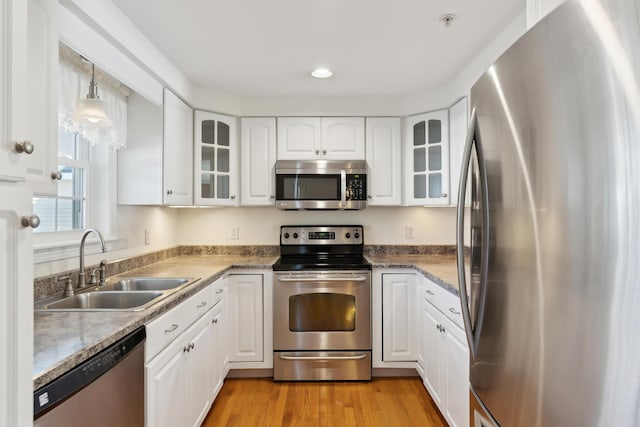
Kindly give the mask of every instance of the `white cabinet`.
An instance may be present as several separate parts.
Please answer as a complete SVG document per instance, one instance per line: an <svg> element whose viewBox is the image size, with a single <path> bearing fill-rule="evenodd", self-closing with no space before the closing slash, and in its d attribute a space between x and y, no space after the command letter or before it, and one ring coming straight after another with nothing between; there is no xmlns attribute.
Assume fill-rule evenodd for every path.
<svg viewBox="0 0 640 427"><path fill-rule="evenodd" d="M27 181L30 189L41 194L56 194L58 182L52 179L52 172L57 172L57 107L58 69L58 29L57 25L58 3L41 0L24 1L10 0L0 0L0 100L0 181L17 182Z"/></svg>
<svg viewBox="0 0 640 427"><path fill-rule="evenodd" d="M27 426L32 424L33 416L33 403L31 399L33 391L32 369L33 353L33 265L32 230L21 225L21 216L30 216L32 211L32 197L30 191L0 182L0 241L2 245L0 249L0 311L2 318L0 325L0 369L2 380L0 384L0 426Z"/></svg>
<svg viewBox="0 0 640 427"><path fill-rule="evenodd" d="M217 397L223 385L224 380L229 370L228 343L228 328L226 324L227 314L227 288L227 277L218 281L214 285L217 300L212 311L212 321L213 337L211 341L212 350L210 390L212 402Z"/></svg>
<svg viewBox="0 0 640 427"><path fill-rule="evenodd" d="M448 110L442 110L414 116L406 118L405 137L405 205L420 205L433 206L449 204L449 139Z"/></svg>
<svg viewBox="0 0 640 427"><path fill-rule="evenodd" d="M58 171L57 163L58 115L58 6L57 2L45 0L29 0L28 5L28 56L27 111L29 124L27 137L34 145L33 153L25 158L27 181L34 193L56 195L58 182L55 178Z"/></svg>
<svg viewBox="0 0 640 427"><path fill-rule="evenodd" d="M165 205L184 205L188 206L193 204L193 109L169 90L164 88L164 146L163 167L164 171L163 192Z"/></svg>
<svg viewBox="0 0 640 427"><path fill-rule="evenodd" d="M213 311L210 310L150 362L145 367L145 399L146 403L145 422L148 427L154 427L199 426L209 410L211 403L211 386L210 382L212 365L211 342L213 338Z"/></svg>
<svg viewBox="0 0 640 427"><path fill-rule="evenodd" d="M241 205L246 206L273 205L275 201L274 184L274 169L276 157L276 118L241 118L241 144L240 148L241 158Z"/></svg>
<svg viewBox="0 0 640 427"><path fill-rule="evenodd" d="M416 279L415 274L382 274L382 317L383 321L382 332L382 357L384 362L403 362L416 361L414 326L415 308L415 285Z"/></svg>
<svg viewBox="0 0 640 427"><path fill-rule="evenodd" d="M402 177L402 162L401 119L397 117L382 117L378 118L366 118L366 158L369 169L368 180L368 204L372 206L400 206L402 201L401 185Z"/></svg>
<svg viewBox="0 0 640 427"><path fill-rule="evenodd" d="M449 160L450 188L450 193L449 202L452 206L457 204L460 175L467 132L468 114L467 98L463 97L449 108L449 135L450 139ZM468 191L471 186L467 186Z"/></svg>
<svg viewBox="0 0 640 427"><path fill-rule="evenodd" d="M228 280L229 322L229 362L262 362L265 356L264 349L263 288L263 276L259 274L230 274Z"/></svg>
<svg viewBox="0 0 640 427"><path fill-rule="evenodd" d="M424 384L450 426L468 426L469 420L469 403L468 399L469 381L469 354L465 334L462 328L451 320L458 321L459 311L451 303L455 300L460 301L444 290L438 291L437 286L425 278L424 296L421 300L422 345L424 375Z"/></svg>
<svg viewBox="0 0 640 427"><path fill-rule="evenodd" d="M365 134L364 117L278 117L277 122L277 159L282 160L303 160L326 159L365 160Z"/></svg>
<svg viewBox="0 0 640 427"><path fill-rule="evenodd" d="M194 199L196 205L227 206L233 206L238 204L238 187L237 118L204 111L195 110L194 147Z"/></svg>
<svg viewBox="0 0 640 427"><path fill-rule="evenodd" d="M164 88L163 106L156 105L133 91L127 100L127 123L128 145L125 150L118 151L118 203L133 205L193 205L193 110L173 93Z"/></svg>

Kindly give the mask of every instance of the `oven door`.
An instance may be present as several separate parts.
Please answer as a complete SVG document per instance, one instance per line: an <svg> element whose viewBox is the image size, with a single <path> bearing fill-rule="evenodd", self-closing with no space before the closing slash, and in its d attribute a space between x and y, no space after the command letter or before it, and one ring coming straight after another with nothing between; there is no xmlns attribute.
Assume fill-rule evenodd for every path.
<svg viewBox="0 0 640 427"><path fill-rule="evenodd" d="M366 350L371 348L370 291L370 272L350 272L279 273L275 273L274 294L274 350Z"/></svg>

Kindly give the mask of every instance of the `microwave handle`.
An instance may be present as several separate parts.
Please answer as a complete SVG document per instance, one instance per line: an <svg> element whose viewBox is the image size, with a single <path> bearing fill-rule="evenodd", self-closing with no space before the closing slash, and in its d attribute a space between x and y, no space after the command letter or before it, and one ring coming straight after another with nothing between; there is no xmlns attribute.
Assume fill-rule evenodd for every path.
<svg viewBox="0 0 640 427"><path fill-rule="evenodd" d="M341 207L345 207L346 206L346 202L347 184L346 172L345 170L341 170Z"/></svg>

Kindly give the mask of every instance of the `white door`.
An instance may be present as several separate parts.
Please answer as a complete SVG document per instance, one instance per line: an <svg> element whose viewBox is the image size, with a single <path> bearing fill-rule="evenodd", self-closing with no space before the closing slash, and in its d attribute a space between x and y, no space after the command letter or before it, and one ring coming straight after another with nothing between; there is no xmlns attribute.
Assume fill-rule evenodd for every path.
<svg viewBox="0 0 640 427"><path fill-rule="evenodd" d="M401 185L402 176L401 139L401 119L394 117L386 118L366 118L366 158L370 173L368 175L368 205L400 206L402 202Z"/></svg>
<svg viewBox="0 0 640 427"><path fill-rule="evenodd" d="M185 103L168 89L164 89L164 125L163 158L163 199L165 205L176 205L189 206L193 204L193 110Z"/></svg>
<svg viewBox="0 0 640 427"><path fill-rule="evenodd" d="M321 138L321 127L320 118L314 117L277 117L277 160L303 160L316 159L320 158Z"/></svg>
<svg viewBox="0 0 640 427"><path fill-rule="evenodd" d="M211 373L211 384L209 392L213 400L218 394L222 387L225 375L226 375L224 366L227 352L228 345L225 338L226 336L224 329L223 315L224 301L220 301L212 310L212 350L212 357L210 361L212 366Z"/></svg>
<svg viewBox="0 0 640 427"><path fill-rule="evenodd" d="M448 110L440 110L406 118L405 145L405 201L407 205L417 205L436 206L449 204L449 159L448 155L449 143Z"/></svg>
<svg viewBox="0 0 640 427"><path fill-rule="evenodd" d="M441 329L440 315L435 307L425 301L422 314L423 318L423 328L424 346L423 350L424 362L424 383L432 398L443 413L443 394L442 390L443 384L443 336Z"/></svg>
<svg viewBox="0 0 640 427"><path fill-rule="evenodd" d="M188 380L185 374L185 367L187 354L185 350L186 342L179 338L153 359L150 363L145 366L145 427L173 427L186 425L185 409Z"/></svg>
<svg viewBox="0 0 640 427"><path fill-rule="evenodd" d="M416 361L414 329L415 301L415 274L383 274L382 279L383 298L382 302L383 314L383 361Z"/></svg>
<svg viewBox="0 0 640 427"><path fill-rule="evenodd" d="M212 312L210 311L199 319L194 326L194 331L189 341L189 348L187 352L185 375L188 379L188 400L186 403L188 421L186 425L194 427L200 426L208 412L212 402L211 391L213 385L211 382L211 371L213 368L213 361L212 345L213 335Z"/></svg>
<svg viewBox="0 0 640 427"><path fill-rule="evenodd" d="M327 159L352 160L365 160L365 125L363 117L337 117L333 118L321 118L321 157Z"/></svg>
<svg viewBox="0 0 640 427"><path fill-rule="evenodd" d="M266 206L273 205L275 201L274 186L274 170L276 155L276 118L241 118L241 125L241 206L254 206L261 205Z"/></svg>
<svg viewBox="0 0 640 427"><path fill-rule="evenodd" d="M0 403L0 426L30 426L33 418L33 403L31 399L33 391L32 371L33 351L33 266L32 229L23 227L20 220L24 216L30 216L32 211L32 199L29 190L6 186L0 183L0 241L1 245L0 256L0 344Z"/></svg>
<svg viewBox="0 0 640 427"><path fill-rule="evenodd" d="M263 341L263 275L246 275L230 275L228 285L229 317L229 362L258 362L264 360Z"/></svg>
<svg viewBox="0 0 640 427"><path fill-rule="evenodd" d="M445 373L446 395L444 396L446 403L446 410L445 417L451 426L460 427L469 426L469 356L468 347L464 331L456 326L452 322L444 321L445 351L445 355L444 359L445 367Z"/></svg>

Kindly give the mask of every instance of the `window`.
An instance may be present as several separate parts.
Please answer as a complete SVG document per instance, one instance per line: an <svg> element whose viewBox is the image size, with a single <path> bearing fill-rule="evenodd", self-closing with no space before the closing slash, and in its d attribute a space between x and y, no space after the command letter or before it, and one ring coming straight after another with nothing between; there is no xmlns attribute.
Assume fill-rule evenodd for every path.
<svg viewBox="0 0 640 427"><path fill-rule="evenodd" d="M35 195L33 201L34 213L40 217L41 225L34 232L49 232L79 230L84 228L87 221L87 191L91 168L89 157L89 145L79 133L68 130L60 129L58 143L58 170L63 177L58 182L58 191L56 196L40 195Z"/></svg>

